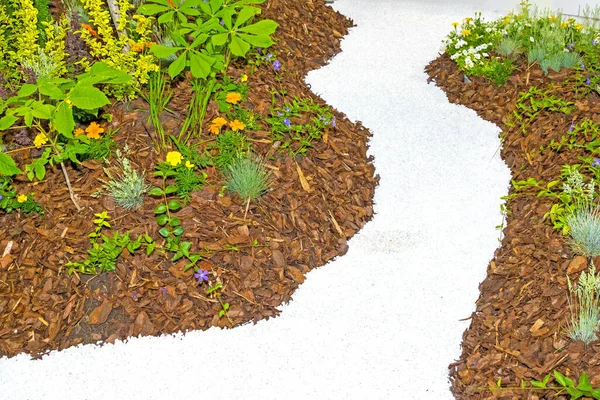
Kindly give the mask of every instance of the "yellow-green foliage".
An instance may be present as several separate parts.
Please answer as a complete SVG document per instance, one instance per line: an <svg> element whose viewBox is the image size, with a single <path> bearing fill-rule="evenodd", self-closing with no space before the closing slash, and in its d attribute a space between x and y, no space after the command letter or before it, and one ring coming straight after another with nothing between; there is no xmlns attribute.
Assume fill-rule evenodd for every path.
<svg viewBox="0 0 600 400"><path fill-rule="evenodd" d="M4 7L0 7L0 67L5 73L5 77L12 83L18 83L20 75L17 67L21 65L25 61L36 62L39 52L37 22L38 11L34 6L32 0L9 0L8 4L14 8L14 10L8 10Z"/></svg>
<svg viewBox="0 0 600 400"><path fill-rule="evenodd" d="M110 93L118 98L135 96L135 89L148 82L148 74L153 71L158 71L159 67L156 58L145 51L149 45L151 34L151 19L140 15L128 16L127 11L133 6L126 0L119 0L117 4L120 9L120 18L117 24L120 31L127 33L119 38L114 30L110 14L106 5L103 0L82 0L83 5L88 13L91 28L80 30L81 36L87 44L92 57L131 75L134 79L126 85L120 85L107 88Z"/></svg>
<svg viewBox="0 0 600 400"><path fill-rule="evenodd" d="M70 29L70 23L67 17L65 15L59 22L55 23L44 22L46 36L45 51L53 63L54 69L54 76L62 76L66 74L67 70L65 60L68 56L65 52L65 40L68 29Z"/></svg>

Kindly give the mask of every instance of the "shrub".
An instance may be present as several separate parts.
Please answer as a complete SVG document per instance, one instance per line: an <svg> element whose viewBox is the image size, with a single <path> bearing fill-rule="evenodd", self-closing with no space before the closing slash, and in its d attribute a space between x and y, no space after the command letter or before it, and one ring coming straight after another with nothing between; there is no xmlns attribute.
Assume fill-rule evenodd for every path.
<svg viewBox="0 0 600 400"><path fill-rule="evenodd" d="M575 253L588 257L595 257L600 255L600 221L599 208L587 205L577 209L574 213L567 216L566 221L569 228L570 239L569 244Z"/></svg>

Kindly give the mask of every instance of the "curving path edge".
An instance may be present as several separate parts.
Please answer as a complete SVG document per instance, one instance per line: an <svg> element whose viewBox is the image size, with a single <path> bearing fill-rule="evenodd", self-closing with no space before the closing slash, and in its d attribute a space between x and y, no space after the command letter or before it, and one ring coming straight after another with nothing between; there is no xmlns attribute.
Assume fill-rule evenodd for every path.
<svg viewBox="0 0 600 400"><path fill-rule="evenodd" d="M0 397L4 399L169 399L213 397L227 399L307 399L317 395L323 399L450 399L447 366L460 356L460 340L469 321L458 321L471 315L488 263L497 247L500 197L506 194L511 174L497 153L499 128L464 107L449 104L442 90L427 84L424 66L436 56L451 22L473 14L482 4L476 1L448 4L438 0L412 3L398 0L336 0L334 7L354 20L357 26L342 42L342 52L327 66L306 76L312 90L353 120L359 120L374 133L370 147L381 182L375 193L375 218L349 242L349 253L310 273L280 317L230 330L213 329L172 336L137 338L102 346L87 345L51 353L38 362L25 355L0 359Z"/></svg>

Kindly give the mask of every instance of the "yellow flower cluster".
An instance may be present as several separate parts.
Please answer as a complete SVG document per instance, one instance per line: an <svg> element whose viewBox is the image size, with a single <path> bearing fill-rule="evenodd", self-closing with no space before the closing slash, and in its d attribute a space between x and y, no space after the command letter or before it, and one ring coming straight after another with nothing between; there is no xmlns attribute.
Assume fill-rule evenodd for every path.
<svg viewBox="0 0 600 400"><path fill-rule="evenodd" d="M17 196L17 202L21 204L27 201L28 200L28 196L23 194L21 194Z"/></svg>
<svg viewBox="0 0 600 400"><path fill-rule="evenodd" d="M135 97L135 89L148 82L149 72L160 71L155 56L134 50L138 48L146 48L151 41L152 27L152 19L138 15L128 16L127 11L133 6L126 0L118 0L120 18L117 24L118 30L126 33L118 38L114 31L110 14L102 0L82 0L84 7L89 15L90 26L95 30L83 29L78 32L88 46L90 53L94 58L131 75L134 79L129 83L124 85L112 86L108 88L108 92L118 98L127 97ZM131 37L135 32L136 40Z"/></svg>
<svg viewBox="0 0 600 400"><path fill-rule="evenodd" d="M172 151L167 153L166 158L166 162L172 166L176 166L182 163L183 159L183 157L181 153L177 151ZM195 167L195 164L193 164L188 160L185 161L185 166L187 169L191 169Z"/></svg>
<svg viewBox="0 0 600 400"><path fill-rule="evenodd" d="M48 140L47 136L43 133L40 133L34 138L34 142L33 143L36 148L40 148L45 144L49 141Z"/></svg>

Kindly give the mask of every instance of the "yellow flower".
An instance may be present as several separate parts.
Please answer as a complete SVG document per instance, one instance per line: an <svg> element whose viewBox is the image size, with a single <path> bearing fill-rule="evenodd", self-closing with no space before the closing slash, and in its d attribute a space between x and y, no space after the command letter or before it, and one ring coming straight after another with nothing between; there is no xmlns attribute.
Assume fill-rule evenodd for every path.
<svg viewBox="0 0 600 400"><path fill-rule="evenodd" d="M99 134L104 132L104 129L97 124L96 122L91 122L89 126L87 127L85 131L87 134L86 136L91 139L100 139L100 135Z"/></svg>
<svg viewBox="0 0 600 400"><path fill-rule="evenodd" d="M564 28L568 27L568 23L567 22L563 22L559 25Z"/></svg>
<svg viewBox="0 0 600 400"><path fill-rule="evenodd" d="M548 17L549 20L552 21L558 19L552 14L551 13Z"/></svg>
<svg viewBox="0 0 600 400"><path fill-rule="evenodd" d="M244 123L236 119L229 124L232 130L235 131L240 130L244 130L246 126L245 125Z"/></svg>
<svg viewBox="0 0 600 400"><path fill-rule="evenodd" d="M226 95L226 102L233 104L237 104L242 98L242 97L239 93L231 92Z"/></svg>
<svg viewBox="0 0 600 400"><path fill-rule="evenodd" d="M506 16L504 20L505 25L506 24L510 23L511 19L510 16Z"/></svg>
<svg viewBox="0 0 600 400"><path fill-rule="evenodd" d="M227 124L227 120L226 119L221 117L217 117L212 121L212 125L213 124L219 127L219 128Z"/></svg>
<svg viewBox="0 0 600 400"><path fill-rule="evenodd" d="M242 83L247 81L248 79L248 78L247 74L242 74L240 78L240 82L242 82Z"/></svg>
<svg viewBox="0 0 600 400"><path fill-rule="evenodd" d="M459 24L459 22L452 22L452 26L456 28Z"/></svg>
<svg viewBox="0 0 600 400"><path fill-rule="evenodd" d="M462 35L465 36L465 37L470 35L471 33L471 31L467 29L463 29L465 30L462 30Z"/></svg>
<svg viewBox="0 0 600 400"><path fill-rule="evenodd" d="M39 133L34 139L34 144L36 148L40 148L40 147L48 142L48 138L46 137L44 133Z"/></svg>
<svg viewBox="0 0 600 400"><path fill-rule="evenodd" d="M70 101L72 100L66 99L64 100L66 104L68 104L71 109L73 106L72 102Z"/></svg>
<svg viewBox="0 0 600 400"><path fill-rule="evenodd" d="M22 204L23 203L27 201L28 200L28 196L22 194L17 196L17 202Z"/></svg>
<svg viewBox="0 0 600 400"><path fill-rule="evenodd" d="M78 136L83 134L86 132L81 128L77 128L74 132L74 136Z"/></svg>
<svg viewBox="0 0 600 400"><path fill-rule="evenodd" d="M209 127L209 132L216 135L217 134L220 132L220 128L219 125L213 124L212 123Z"/></svg>
<svg viewBox="0 0 600 400"><path fill-rule="evenodd" d="M575 24L575 29L580 31L583 30L583 25L579 24Z"/></svg>
<svg viewBox="0 0 600 400"><path fill-rule="evenodd" d="M470 17L466 17L465 20L468 24L470 21L472 21L472 18Z"/></svg>
<svg viewBox="0 0 600 400"><path fill-rule="evenodd" d="M186 160L185 164L186 168L191 169L195 167L194 163L193 165L189 160Z"/></svg>
<svg viewBox="0 0 600 400"><path fill-rule="evenodd" d="M166 156L166 162L173 166L175 166L179 165L182 161L182 154L176 151L172 151L174 152L168 152Z"/></svg>

